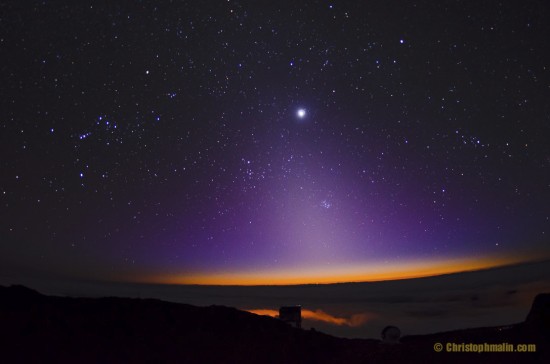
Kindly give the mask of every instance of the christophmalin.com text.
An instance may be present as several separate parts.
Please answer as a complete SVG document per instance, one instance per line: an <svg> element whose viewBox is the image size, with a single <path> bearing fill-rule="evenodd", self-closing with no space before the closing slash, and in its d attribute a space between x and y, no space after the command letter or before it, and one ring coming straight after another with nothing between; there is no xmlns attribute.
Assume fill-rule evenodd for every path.
<svg viewBox="0 0 550 364"><path fill-rule="evenodd" d="M536 344L521 344L499 343L460 343L449 342L445 343L434 343L434 351L439 352L474 352L478 353L487 352L536 352Z"/></svg>

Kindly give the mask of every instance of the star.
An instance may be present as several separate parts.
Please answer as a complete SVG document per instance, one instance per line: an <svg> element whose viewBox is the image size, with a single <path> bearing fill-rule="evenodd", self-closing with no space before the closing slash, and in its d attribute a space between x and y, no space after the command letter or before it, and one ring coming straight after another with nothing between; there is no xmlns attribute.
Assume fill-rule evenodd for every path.
<svg viewBox="0 0 550 364"><path fill-rule="evenodd" d="M332 205L332 203L331 202L327 200L323 200L322 202L321 200L321 206L326 209L330 209Z"/></svg>
<svg viewBox="0 0 550 364"><path fill-rule="evenodd" d="M297 110L297 113L296 113L299 118L302 119L306 116L306 110L302 108L301 108Z"/></svg>

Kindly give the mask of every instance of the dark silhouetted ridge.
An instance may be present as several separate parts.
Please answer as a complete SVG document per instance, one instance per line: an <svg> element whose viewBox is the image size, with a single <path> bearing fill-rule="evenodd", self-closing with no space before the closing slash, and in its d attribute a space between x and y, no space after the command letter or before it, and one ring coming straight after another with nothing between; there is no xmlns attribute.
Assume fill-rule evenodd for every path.
<svg viewBox="0 0 550 364"><path fill-rule="evenodd" d="M428 335L403 337L401 344L388 345L373 339L348 339L338 338L315 331L294 328L277 319L261 316L222 306L199 307L150 299L110 298L77 298L46 296L22 286L0 287L0 363L269 363L441 363L457 363L465 361L472 363L533 362L550 362L544 348L548 335L548 295L538 295L526 320L532 324L518 324L505 327L472 329ZM446 341L463 342L486 342L537 343L537 353L458 354L434 353L434 343Z"/></svg>

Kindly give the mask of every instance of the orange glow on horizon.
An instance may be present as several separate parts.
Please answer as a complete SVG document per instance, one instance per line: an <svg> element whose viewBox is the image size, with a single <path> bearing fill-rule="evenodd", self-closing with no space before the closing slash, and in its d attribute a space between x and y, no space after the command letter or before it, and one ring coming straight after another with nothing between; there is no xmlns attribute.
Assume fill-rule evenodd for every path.
<svg viewBox="0 0 550 364"><path fill-rule="evenodd" d="M410 261L405 263L369 263L341 266L329 266L318 268L305 268L236 272L232 271L211 273L195 273L175 274L149 277L139 282L162 284L220 285L239 285L243 286L272 285L328 284L352 282L369 282L417 278L486 269L527 262L524 257L502 258L468 259L448 259L435 262L427 260Z"/></svg>
<svg viewBox="0 0 550 364"><path fill-rule="evenodd" d="M275 317L273 318L278 318L279 314L280 313L276 310L272 309L245 309L242 311L248 311L246 312L252 313L257 315Z"/></svg>

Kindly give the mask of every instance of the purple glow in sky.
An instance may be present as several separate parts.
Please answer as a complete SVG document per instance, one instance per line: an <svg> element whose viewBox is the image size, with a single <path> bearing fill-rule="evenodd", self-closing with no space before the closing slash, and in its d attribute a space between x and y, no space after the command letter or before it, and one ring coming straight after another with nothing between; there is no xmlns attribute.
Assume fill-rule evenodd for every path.
<svg viewBox="0 0 550 364"><path fill-rule="evenodd" d="M0 210L2 242L0 263L13 272L51 272L61 275L108 279L198 275L306 271L349 272L349 267L387 267L412 266L429 270L448 261L464 261L463 267L509 259L524 260L547 253L549 215L548 153L550 81L548 73L548 8L537 3L508 2L499 4L424 1L407 4L349 2L330 6L323 2L225 2L221 4L120 1L108 7L72 3L60 8L48 2L8 3L2 11L2 46L10 51L2 73Z"/></svg>

